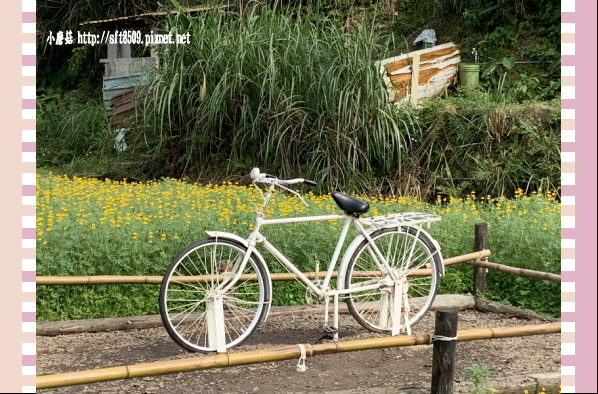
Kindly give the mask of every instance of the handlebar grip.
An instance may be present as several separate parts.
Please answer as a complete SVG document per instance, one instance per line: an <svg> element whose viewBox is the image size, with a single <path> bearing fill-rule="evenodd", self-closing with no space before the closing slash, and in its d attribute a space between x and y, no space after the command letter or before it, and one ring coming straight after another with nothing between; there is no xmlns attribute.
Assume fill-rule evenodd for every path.
<svg viewBox="0 0 598 394"><path fill-rule="evenodd" d="M303 183L311 186L317 186L317 183L315 181L307 179L304 179Z"/></svg>
<svg viewBox="0 0 598 394"><path fill-rule="evenodd" d="M260 171L259 168L253 168L250 173L250 177L253 181L254 180L258 179L260 175Z"/></svg>
<svg viewBox="0 0 598 394"><path fill-rule="evenodd" d="M265 174L263 175L267 178L272 178L276 179L276 176L269 174Z"/></svg>

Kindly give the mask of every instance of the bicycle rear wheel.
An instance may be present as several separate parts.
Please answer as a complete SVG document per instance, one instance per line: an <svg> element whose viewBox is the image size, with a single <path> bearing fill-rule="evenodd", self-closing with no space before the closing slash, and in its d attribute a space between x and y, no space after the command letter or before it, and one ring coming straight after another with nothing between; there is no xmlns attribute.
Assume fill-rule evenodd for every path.
<svg viewBox="0 0 598 394"><path fill-rule="evenodd" d="M249 274L248 280L241 279L225 292L221 291L226 287L225 281L233 275L233 267L241 262L246 254L247 248L239 243L224 239L209 238L193 243L183 250L170 264L163 278L160 290L159 304L162 321L171 338L181 346L190 351L214 352L218 350L218 339L223 337L226 349L242 343L255 329L266 313L268 303L269 283L266 268L251 254L242 274ZM216 324L221 315L224 321L222 326ZM215 326L220 327L222 332L215 334Z"/></svg>
<svg viewBox="0 0 598 394"><path fill-rule="evenodd" d="M428 311L435 297L438 283L438 264L442 264L441 257L433 243L426 234L412 227L401 227L378 230L369 235L385 258L401 285L401 306L400 331L404 330L408 321L409 327L416 324ZM356 290L347 295L347 303L350 313L366 329L376 332L392 332L392 313L395 294L395 287L389 272L384 272L386 269L380 265L379 260L366 239L356 249L349 262L345 277L345 288ZM378 288L360 291L359 287L377 284L381 285Z"/></svg>

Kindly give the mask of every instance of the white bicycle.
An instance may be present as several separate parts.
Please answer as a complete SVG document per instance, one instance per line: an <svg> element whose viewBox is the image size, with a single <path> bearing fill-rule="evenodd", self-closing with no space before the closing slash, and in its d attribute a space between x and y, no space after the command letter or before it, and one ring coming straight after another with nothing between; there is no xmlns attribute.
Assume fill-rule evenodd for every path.
<svg viewBox="0 0 598 394"><path fill-rule="evenodd" d="M445 274L439 245L421 226L440 220L438 215L413 212L393 214L368 218L359 218L369 210L369 203L334 191L332 197L344 214L288 218L266 219L266 208L276 187L295 194L305 203L301 196L286 186L302 183L315 186L315 182L305 179L282 180L253 168L250 175L263 198L261 209L254 208L256 219L252 230L246 240L230 232L206 231L210 237L190 244L173 260L166 271L161 284L159 302L162 321L170 336L181 346L189 351L222 352L243 342L268 315L272 299L272 286L269 270L256 245L260 244L305 285L312 297L324 304L324 329L334 340L338 340L338 321L339 297L345 298L350 313L362 326L371 331L396 335L402 332L411 333L411 329L428 311L436 294L438 277ZM323 280L310 280L259 232L263 225L321 221L344 220L342 231ZM359 232L346 249L335 273L335 269L350 226L354 226ZM333 302L332 325L329 325L329 305L331 298ZM337 274L336 288L331 288L331 279ZM257 184L264 184L265 195Z"/></svg>

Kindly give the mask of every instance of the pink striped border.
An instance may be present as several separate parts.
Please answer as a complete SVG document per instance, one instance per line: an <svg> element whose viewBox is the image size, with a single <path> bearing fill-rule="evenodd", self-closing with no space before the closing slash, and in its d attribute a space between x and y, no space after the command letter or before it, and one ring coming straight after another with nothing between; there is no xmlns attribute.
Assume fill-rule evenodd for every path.
<svg viewBox="0 0 598 394"><path fill-rule="evenodd" d="M21 248L22 252L21 269L21 335L22 341L21 362L22 378L21 393L35 392L36 360L35 332L36 328L35 278L36 274L35 245L36 241L36 219L35 214L36 192L36 176L35 172L36 152L36 133L35 129L36 109L36 91L35 82L36 54L35 39L36 17L36 5L35 0L22 0L21 61L22 90L21 107L22 130L21 135L21 205L22 209Z"/></svg>
<svg viewBox="0 0 598 394"><path fill-rule="evenodd" d="M595 156L596 136L596 1L561 0L561 64L562 68L561 91L562 120L561 135L562 177L561 260L562 277L561 292L561 319L562 323L561 344L561 389L562 393L579 392L596 392L596 251L596 160ZM583 345L576 346L576 338L583 338ZM584 82L576 89L576 80ZM576 221L576 212L584 214Z"/></svg>
<svg viewBox="0 0 598 394"><path fill-rule="evenodd" d="M561 155L562 169L561 182L562 186L561 251L561 262L563 282L561 286L561 308L562 322L561 345L561 391L565 393L570 392L575 392L575 368L574 361L570 356L575 356L575 324L571 313L575 311L575 283L566 275L575 272L575 241L574 237L575 223L575 198L574 194L575 176L575 151L572 144L575 140L575 66L570 64L575 53L575 23L568 22L575 8L575 1L562 1L561 46L562 63L561 74L561 98L562 107L561 138L562 144Z"/></svg>

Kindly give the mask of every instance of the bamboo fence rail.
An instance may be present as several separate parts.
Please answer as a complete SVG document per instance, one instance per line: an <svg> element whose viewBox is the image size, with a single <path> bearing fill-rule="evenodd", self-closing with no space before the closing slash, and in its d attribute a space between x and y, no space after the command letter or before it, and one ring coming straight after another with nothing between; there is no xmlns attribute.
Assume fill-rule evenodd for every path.
<svg viewBox="0 0 598 394"><path fill-rule="evenodd" d="M142 377L207 369L242 365L255 363L279 361L299 358L301 354L299 345L290 346L247 352L220 354L208 356L130 365L83 371L40 376L36 377L36 389L42 389ZM321 344L305 344L306 356L311 357L328 354L361 350L430 344L430 338L429 334L416 334L390 337ZM457 333L457 341L463 341L502 338L557 333L561 332L561 322L543 324L507 327L462 330Z"/></svg>
<svg viewBox="0 0 598 394"><path fill-rule="evenodd" d="M539 279L547 280L555 282L561 282L561 275L532 270L524 269L505 265L491 262L483 261L475 261L471 263L474 266L496 270L507 273L516 275L521 276Z"/></svg>
<svg viewBox="0 0 598 394"><path fill-rule="evenodd" d="M100 276L36 276L36 285L88 285L111 284L160 284L162 280L162 276L125 276L104 275ZM485 250L449 258L442 260L445 266L458 263L462 263L481 259L491 255L491 250ZM296 280L298 275L288 273L270 273L272 281L283 281ZM176 281L205 282L213 280L212 276L190 276L188 277L179 277ZM308 272L303 274L309 279L323 279L327 272L319 272L317 276L315 272ZM421 276L430 275L431 271L428 269L419 269L411 273L411 276ZM255 280L255 275L247 274L241 276L240 280L243 281ZM379 273L375 271L362 271L361 275L366 276ZM332 278L335 279L338 277L338 271L334 271ZM220 279L225 278L222 275Z"/></svg>

